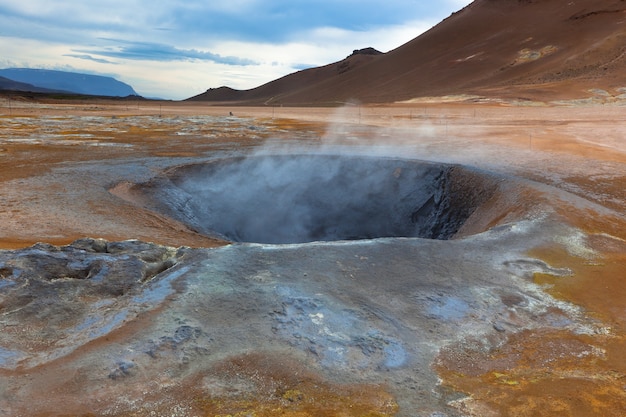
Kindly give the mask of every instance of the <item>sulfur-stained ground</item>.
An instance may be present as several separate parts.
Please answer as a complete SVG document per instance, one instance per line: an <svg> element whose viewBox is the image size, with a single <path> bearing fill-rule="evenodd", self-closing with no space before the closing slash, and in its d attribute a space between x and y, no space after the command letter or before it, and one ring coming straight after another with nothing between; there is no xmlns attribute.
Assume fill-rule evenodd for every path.
<svg viewBox="0 0 626 417"><path fill-rule="evenodd" d="M339 109L223 108L181 103L13 102L0 105L0 306L0 411L5 415L350 416L621 416L626 414L626 285L626 145L623 127L626 116L623 106L582 103L525 106L493 103L418 103L375 107L353 106ZM177 166L266 152L283 154L308 152L388 157L466 165L498 178L497 192L478 208L453 240L394 238L278 245L229 243L203 235L189 225L152 209L133 188Z"/></svg>

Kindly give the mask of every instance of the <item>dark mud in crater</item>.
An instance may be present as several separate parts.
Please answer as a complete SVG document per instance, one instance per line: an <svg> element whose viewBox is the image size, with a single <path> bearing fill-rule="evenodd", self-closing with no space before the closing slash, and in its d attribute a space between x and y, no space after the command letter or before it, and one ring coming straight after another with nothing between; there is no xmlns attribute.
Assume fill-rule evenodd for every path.
<svg viewBox="0 0 626 417"><path fill-rule="evenodd" d="M384 237L416 237L445 240L453 237L479 206L491 198L497 188L497 177L461 166L393 158L310 154L306 155L277 155L224 159L174 168L147 183L136 185L133 190L147 207L180 221L199 233L232 241L279 244L324 241L370 239Z"/></svg>

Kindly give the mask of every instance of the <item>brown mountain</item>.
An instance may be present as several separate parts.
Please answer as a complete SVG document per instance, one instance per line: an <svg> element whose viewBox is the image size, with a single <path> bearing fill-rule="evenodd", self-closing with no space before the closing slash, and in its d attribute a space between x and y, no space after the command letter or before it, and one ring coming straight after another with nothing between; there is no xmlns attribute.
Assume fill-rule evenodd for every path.
<svg viewBox="0 0 626 417"><path fill-rule="evenodd" d="M299 105L331 105L356 100L367 103L381 103L408 100L421 97L466 94L513 99L550 99L587 97L604 89L609 96L626 93L626 0L477 0L413 40L385 54L354 53L342 61L321 67L300 71L250 90L235 90L224 87L213 89L190 99L234 104Z"/></svg>

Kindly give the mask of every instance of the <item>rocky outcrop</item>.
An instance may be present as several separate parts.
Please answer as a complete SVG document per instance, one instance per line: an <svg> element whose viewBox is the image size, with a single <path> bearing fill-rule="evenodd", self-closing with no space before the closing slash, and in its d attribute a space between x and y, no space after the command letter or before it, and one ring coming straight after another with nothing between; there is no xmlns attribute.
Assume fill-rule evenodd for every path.
<svg viewBox="0 0 626 417"><path fill-rule="evenodd" d="M61 247L40 243L24 250L0 252L0 310L4 329L1 343L0 368L33 367L42 361L64 356L80 346L108 333L144 309L142 297L156 301L166 293L147 296L153 278L173 269L186 252L186 249L175 249L137 241L109 242L99 239L85 238ZM11 350L5 346L20 347ZM21 332L25 325L28 332Z"/></svg>

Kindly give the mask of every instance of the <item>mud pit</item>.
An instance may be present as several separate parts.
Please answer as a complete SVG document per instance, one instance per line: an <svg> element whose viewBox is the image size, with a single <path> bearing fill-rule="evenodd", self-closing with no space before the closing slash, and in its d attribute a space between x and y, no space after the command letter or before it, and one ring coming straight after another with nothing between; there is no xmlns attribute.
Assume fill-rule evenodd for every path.
<svg viewBox="0 0 626 417"><path fill-rule="evenodd" d="M458 166L389 158L362 157L345 155L311 155L293 154L230 159L179 167L168 171L167 175L133 188L142 201L151 201L150 207L173 218L206 235L237 242L274 243L299 243L317 241L354 240L386 237L420 237L430 239L448 239L455 235L473 212L493 195L497 181L495 176Z"/></svg>
<svg viewBox="0 0 626 417"><path fill-rule="evenodd" d="M98 108L41 106L53 114L38 118L39 107L24 107L24 115L2 117L1 157L10 163L0 166L2 245L13 250L0 250L0 410L3 415L216 416L417 416L421 417L512 416L624 416L626 353L623 272L626 268L626 222L624 218L624 157L617 135L621 108L544 109L468 106L359 109L358 118L345 113L341 123L331 123L330 109L284 110L291 118L269 119L260 108L243 117L198 114L208 109L173 106L157 118L160 107L135 116L129 108ZM399 216L399 223L424 216L440 226L417 238L410 227L390 236L344 219L345 207L335 218L358 229L313 235L352 240L312 241L286 234L297 243L281 244L225 241L218 223L205 223L210 202L196 180L242 162L285 166L286 155L258 156L268 141L298 151L297 165L335 161L347 186L361 181L360 166L372 166L383 187L362 186L377 192L378 200L340 187L338 194L358 203L348 213L370 206ZM397 186L411 202L404 206L384 191ZM326 186L315 192L293 191L287 196L317 194L326 203ZM403 142L381 152L380 140ZM244 185L258 184L259 177L239 176ZM322 139L336 152L318 153ZM596 146L599 125L608 139ZM219 194L230 198L234 186ZM321 178L315 170L308 177Z"/></svg>

